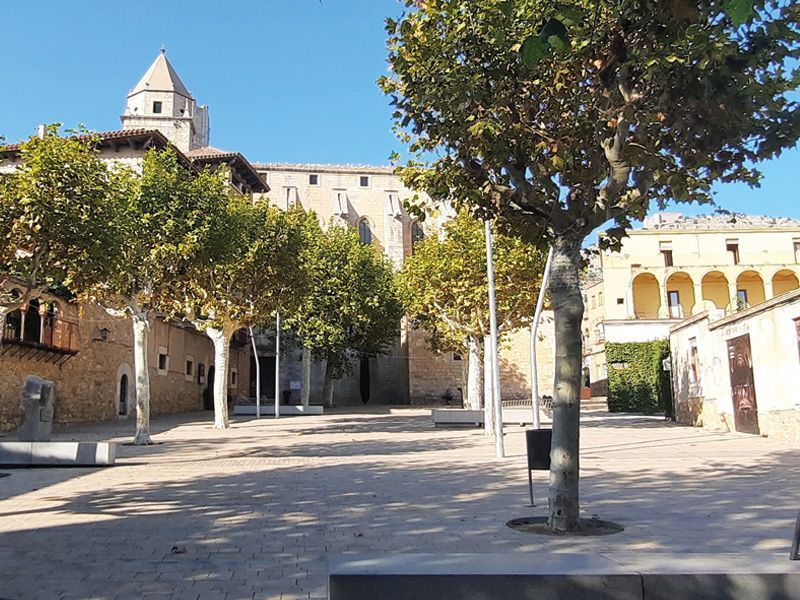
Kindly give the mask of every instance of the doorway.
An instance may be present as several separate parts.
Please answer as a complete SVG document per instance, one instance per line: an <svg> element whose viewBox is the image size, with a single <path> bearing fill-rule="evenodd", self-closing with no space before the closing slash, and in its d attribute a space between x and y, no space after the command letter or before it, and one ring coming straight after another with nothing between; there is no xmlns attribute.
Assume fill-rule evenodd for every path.
<svg viewBox="0 0 800 600"><path fill-rule="evenodd" d="M118 416L127 416L128 412L128 378L127 374L123 374L120 379L119 395Z"/></svg>
<svg viewBox="0 0 800 600"><path fill-rule="evenodd" d="M204 410L214 410L214 390L215 368L212 364L208 369L207 384L203 394L203 406Z"/></svg>
<svg viewBox="0 0 800 600"><path fill-rule="evenodd" d="M756 397L755 393L751 350L749 334L727 340L730 379L734 412L734 422L736 431L744 433L759 434L759 430Z"/></svg>
<svg viewBox="0 0 800 600"><path fill-rule="evenodd" d="M262 397L274 400L275 396L275 356L259 356L260 380L260 392ZM251 355L250 364L249 396L254 399L256 395L256 376L255 359Z"/></svg>

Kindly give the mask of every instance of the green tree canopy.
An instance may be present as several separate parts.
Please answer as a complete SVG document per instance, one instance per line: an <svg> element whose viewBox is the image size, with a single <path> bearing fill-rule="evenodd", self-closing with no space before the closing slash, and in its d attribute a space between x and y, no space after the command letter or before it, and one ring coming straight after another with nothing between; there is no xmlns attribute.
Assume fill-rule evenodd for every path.
<svg viewBox="0 0 800 600"><path fill-rule="evenodd" d="M32 137L19 146L20 164L8 172L0 175L0 284L10 279L21 283L20 295L14 295L4 286L0 286L0 314L24 305L39 289L65 285L74 290L82 290L103 278L109 267L109 249L117 245L116 231L108 226L114 219L121 177L117 171L109 169L96 150L96 140L90 135L60 137L57 124L46 128L44 137Z"/></svg>
<svg viewBox="0 0 800 600"><path fill-rule="evenodd" d="M489 309L484 230L483 224L466 211L462 211L454 218L444 223L441 236L432 235L415 245L414 254L406 259L398 278L401 296L408 315L429 333L429 341L433 349L465 351L469 337L480 342L489 332ZM523 242L519 238L499 233L494 236L495 279L498 329L503 333L529 324L535 309L545 258L536 248Z"/></svg>
<svg viewBox="0 0 800 600"><path fill-rule="evenodd" d="M287 323L316 360L326 360L326 395L330 403L332 396L332 380L347 373L351 365L349 353L365 356L383 355L398 336L403 310L397 296L391 263L372 246L362 244L355 229L331 225L326 231L319 232L314 245L309 249L308 266L309 285L296 310L290 314Z"/></svg>
<svg viewBox="0 0 800 600"><path fill-rule="evenodd" d="M214 228L227 202L226 176L224 172L207 170L196 172L182 163L173 149L150 149L144 155L140 169L126 171L118 176L116 189L118 200L115 212L103 223L103 227L114 232L116 243L103 248L110 266L105 275L92 286L80 290L82 296L100 303L108 309L132 317L136 382L137 427L134 444L151 444L149 433L149 411L150 395L147 339L155 311L171 309L174 282L183 278L198 259L199 249L205 247L216 232Z"/></svg>
<svg viewBox="0 0 800 600"><path fill-rule="evenodd" d="M310 235L311 218L299 208L284 212L265 203L252 204L249 199L230 192L224 209L215 220L205 243L197 247L195 257L186 272L172 283L173 312L184 316L210 337L215 347L215 427L227 427L227 378L230 337L243 327L264 325L272 319L277 311L291 313L304 296L307 283L307 273L304 258Z"/></svg>
<svg viewBox="0 0 800 600"><path fill-rule="evenodd" d="M378 82L392 100L399 134L421 158L398 170L410 187L427 191L434 199L456 199L484 212L504 214L525 236L536 237L544 233L554 248L551 290L556 330L556 365L549 523L556 530L579 528L578 459L582 300L579 285L580 248L587 234L613 220L604 244L617 245L631 219L643 218L651 202L710 202L714 182L759 183L757 163L795 145L800 134L800 114L793 92L800 82L795 59L800 49L800 5L790 0L738 0L698 2L687 0L620 0L612 3L589 0L407 0L403 18L387 21L390 74Z"/></svg>

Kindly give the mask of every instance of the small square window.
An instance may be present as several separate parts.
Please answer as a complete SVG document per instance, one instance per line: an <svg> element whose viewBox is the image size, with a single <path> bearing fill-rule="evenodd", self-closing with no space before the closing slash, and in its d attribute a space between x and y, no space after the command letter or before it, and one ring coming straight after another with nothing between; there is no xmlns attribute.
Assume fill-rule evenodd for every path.
<svg viewBox="0 0 800 600"><path fill-rule="evenodd" d="M158 353L158 371L168 371L168 355L163 353Z"/></svg>
<svg viewBox="0 0 800 600"><path fill-rule="evenodd" d="M153 104L153 112L154 114L158 114L162 113L162 102L160 101L154 101Z"/></svg>
<svg viewBox="0 0 800 600"><path fill-rule="evenodd" d="M624 298L617 298L616 300L616 304L619 305L623 305L624 303Z"/></svg>
<svg viewBox="0 0 800 600"><path fill-rule="evenodd" d="M454 353L452 359L453 357L453 361L461 361L463 360L461 355L457 353Z"/></svg>
<svg viewBox="0 0 800 600"><path fill-rule="evenodd" d="M317 174L309 174L309 185L315 186L319 185L319 175Z"/></svg>
<svg viewBox="0 0 800 600"><path fill-rule="evenodd" d="M189 360L186 361L186 366L185 375L190 376L194 375L193 374L193 368L194 366L193 361Z"/></svg>
<svg viewBox="0 0 800 600"><path fill-rule="evenodd" d="M369 187L370 183L369 176L360 176L359 183L360 183L360 187Z"/></svg>

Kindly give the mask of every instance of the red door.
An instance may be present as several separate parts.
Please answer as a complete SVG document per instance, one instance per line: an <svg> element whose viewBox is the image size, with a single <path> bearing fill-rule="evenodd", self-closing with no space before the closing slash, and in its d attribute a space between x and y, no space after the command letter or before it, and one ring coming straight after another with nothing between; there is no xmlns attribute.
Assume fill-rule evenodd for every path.
<svg viewBox="0 0 800 600"><path fill-rule="evenodd" d="M728 351L730 378L734 411L734 421L736 431L754 434L759 434L758 417L753 375L752 359L749 335L745 335L728 340Z"/></svg>

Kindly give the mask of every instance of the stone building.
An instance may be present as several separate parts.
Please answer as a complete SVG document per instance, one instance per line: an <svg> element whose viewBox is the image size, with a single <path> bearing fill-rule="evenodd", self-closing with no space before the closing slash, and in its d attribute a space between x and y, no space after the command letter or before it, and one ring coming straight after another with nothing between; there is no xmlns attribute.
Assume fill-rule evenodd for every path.
<svg viewBox="0 0 800 600"><path fill-rule="evenodd" d="M56 423L77 423L129 418L135 414L132 326L130 319L111 316L99 306L91 304L79 306L51 294L41 293L25 309L9 313L4 324L0 352L0 431L14 429L21 423L20 391L27 375L35 374L55 382L57 395L54 417ZM151 392L151 413L155 415L212 409L212 392L215 375L213 347L208 337L187 325L155 320L149 336L148 351ZM246 339L237 338L232 352L229 387L232 394L247 394L246 375L248 371Z"/></svg>
<svg viewBox="0 0 800 600"><path fill-rule="evenodd" d="M598 275L584 286L584 295L587 308L584 321L584 363L592 382L605 380L607 372L604 348L606 342L644 341L669 338L670 328L687 318L709 310L732 314L800 287L800 222L793 219L721 214L687 218L677 213L658 213L644 220L643 228L630 230L619 252L604 251L599 254Z"/></svg>
<svg viewBox="0 0 800 600"><path fill-rule="evenodd" d="M672 367L672 382L677 419L681 422L712 429L764 435L800 443L800 400L794 390L800 375L800 289L776 295L763 302L730 314L722 309L709 307L671 327L670 340Z"/></svg>

